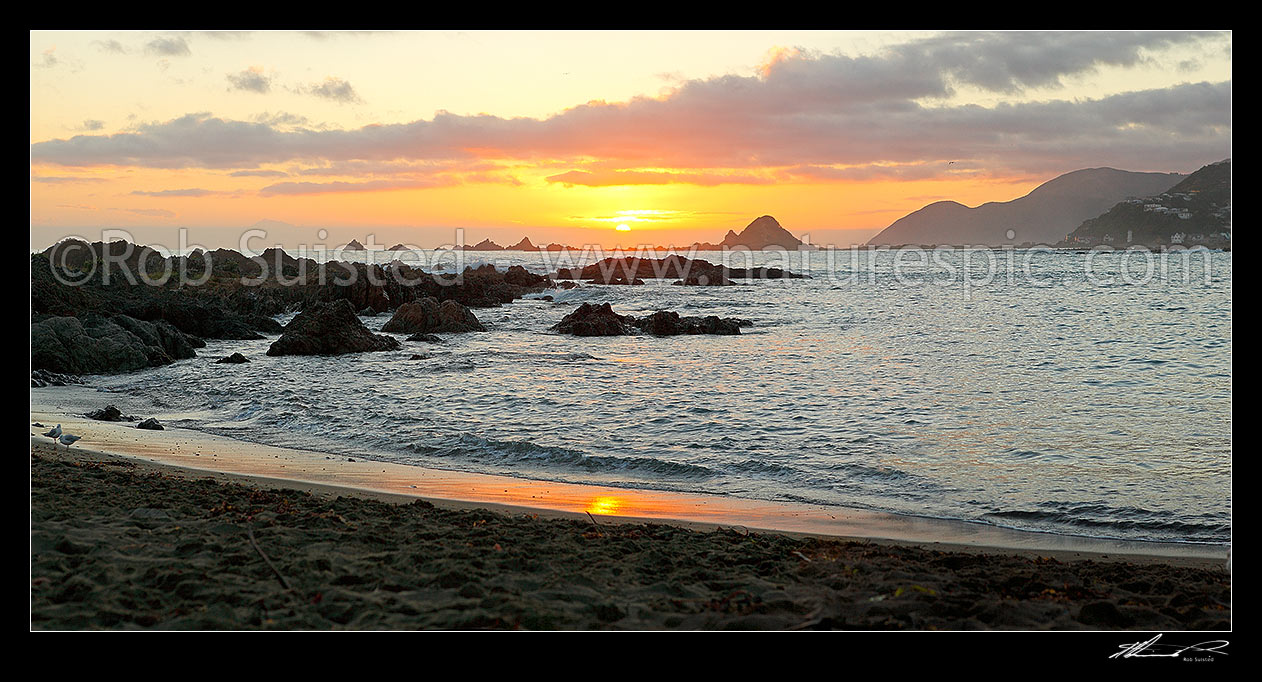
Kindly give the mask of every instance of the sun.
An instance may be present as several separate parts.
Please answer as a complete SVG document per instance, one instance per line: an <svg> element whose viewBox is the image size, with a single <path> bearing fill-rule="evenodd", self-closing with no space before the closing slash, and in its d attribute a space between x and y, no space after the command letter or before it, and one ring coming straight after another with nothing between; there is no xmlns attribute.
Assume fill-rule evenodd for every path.
<svg viewBox="0 0 1262 682"><path fill-rule="evenodd" d="M615 229L620 232L626 232L631 230L630 226L626 224L618 224Z"/></svg>

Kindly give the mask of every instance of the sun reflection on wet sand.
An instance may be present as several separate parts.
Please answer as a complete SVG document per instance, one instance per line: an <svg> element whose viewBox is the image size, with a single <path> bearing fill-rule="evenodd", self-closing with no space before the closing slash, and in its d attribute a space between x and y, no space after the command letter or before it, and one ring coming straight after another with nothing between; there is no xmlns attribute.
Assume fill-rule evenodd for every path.
<svg viewBox="0 0 1262 682"><path fill-rule="evenodd" d="M611 496L599 496L592 499L586 510L590 514L607 515L617 514L620 509L624 506L623 500L617 497Z"/></svg>

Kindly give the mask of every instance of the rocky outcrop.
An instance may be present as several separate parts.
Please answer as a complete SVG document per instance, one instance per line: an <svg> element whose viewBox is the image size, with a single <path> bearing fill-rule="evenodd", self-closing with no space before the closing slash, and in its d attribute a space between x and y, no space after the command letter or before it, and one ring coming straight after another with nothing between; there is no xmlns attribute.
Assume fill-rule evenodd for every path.
<svg viewBox="0 0 1262 682"><path fill-rule="evenodd" d="M150 417L140 422L136 426L136 428L150 430L164 430L163 425L155 418Z"/></svg>
<svg viewBox="0 0 1262 682"><path fill-rule="evenodd" d="M464 249L468 251L502 251L506 249L488 238L483 240L474 246L465 246Z"/></svg>
<svg viewBox="0 0 1262 682"><path fill-rule="evenodd" d="M31 311L33 323L56 317L79 318L81 327L98 327L97 319L120 315L151 323L166 322L184 334L184 343L194 348L204 347L204 339L262 339L266 335L281 335L285 329L273 317L331 301L346 300L358 311L374 310L380 314L415 300L434 298L440 302L450 300L472 308L497 307L551 286L549 279L516 266L500 271L490 264L456 273L433 273L397 261L386 266L342 261L319 263L307 258L294 258L275 248L254 259L223 249L167 259L151 249L122 242L92 244L68 240L42 253L31 254ZM124 371L166 362L147 353L130 359L120 358L87 363L89 373ZM157 272L172 268L186 270L193 284L176 277L164 282L146 278L142 271ZM77 367L46 358L47 369L79 374ZM162 346L171 360L184 355L164 342ZM265 268L268 276L252 281ZM103 267L101 259L109 259L109 268Z"/></svg>
<svg viewBox="0 0 1262 682"><path fill-rule="evenodd" d="M343 298L333 302L317 304L298 314L287 326L281 337L270 346L267 352L268 356L293 355L334 355L350 353L396 350L401 346L395 338L370 332L359 319L350 303Z"/></svg>
<svg viewBox="0 0 1262 682"><path fill-rule="evenodd" d="M31 327L31 368L67 374L98 374L122 372L169 364L179 359L195 357L195 352L189 339L165 321L147 322L121 315L108 318L99 316L71 317L49 317L33 323Z"/></svg>
<svg viewBox="0 0 1262 682"><path fill-rule="evenodd" d="M385 332L411 334L440 333L486 331L484 327L468 307L451 300L440 302L434 298L424 298L402 305L396 310L394 315L381 329Z"/></svg>
<svg viewBox="0 0 1262 682"><path fill-rule="evenodd" d="M90 412L85 415L89 418L100 421L120 422L123 421L137 421L136 417L128 416L124 416L116 406L111 404L102 409Z"/></svg>
<svg viewBox="0 0 1262 682"><path fill-rule="evenodd" d="M552 330L578 336L612 336L633 334L638 331L658 336L709 334L716 335L738 335L741 327L753 325L750 321L736 318L720 318L716 316L696 317L683 317L672 311L659 311L643 318L616 314L607 303L598 306L585 302L575 311L564 317Z"/></svg>
<svg viewBox="0 0 1262 682"><path fill-rule="evenodd" d="M771 247L777 247L787 249L794 249L803 243L782 227L774 217L765 214L754 220L738 234L730 230L720 245L727 248L743 247L753 250L759 250Z"/></svg>
<svg viewBox="0 0 1262 682"><path fill-rule="evenodd" d="M350 242L343 246L340 250L349 251L365 251L365 246L356 239L352 239Z"/></svg>
<svg viewBox="0 0 1262 682"><path fill-rule="evenodd" d="M240 353L237 352L222 358L216 361L216 364L240 364L250 362L247 358Z"/></svg>
<svg viewBox="0 0 1262 682"><path fill-rule="evenodd" d="M558 323L551 328L553 331L580 336L610 336L625 335L629 333L628 316L619 315L612 311L610 304L605 303L598 306L588 303L583 303L578 309L567 315Z"/></svg>
<svg viewBox="0 0 1262 682"><path fill-rule="evenodd" d="M736 318L721 318L717 316L693 317L681 317L677 313L668 311L659 311L640 319L633 319L630 324L637 329L656 336L691 335L701 334L722 335L738 335L741 327L752 325L749 321Z"/></svg>

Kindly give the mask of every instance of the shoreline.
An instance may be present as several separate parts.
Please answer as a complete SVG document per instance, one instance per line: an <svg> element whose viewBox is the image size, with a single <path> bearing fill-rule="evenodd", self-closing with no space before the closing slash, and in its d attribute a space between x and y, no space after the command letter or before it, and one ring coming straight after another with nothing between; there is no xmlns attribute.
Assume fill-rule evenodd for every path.
<svg viewBox="0 0 1262 682"><path fill-rule="evenodd" d="M62 424L65 430L85 437L71 449L95 456L129 460L151 468L273 489L290 489L322 494L356 496L397 503L421 500L449 509L487 509L504 513L534 513L543 517L617 524L665 524L697 530L734 528L792 536L836 539L964 552L1056 558L1061 561L1090 560L1148 562L1203 568L1222 567L1227 558L1227 546L1133 541L1016 530L979 523L908 516L841 507L760 501L722 496L554 482L426 468L252 443L192 430L169 427L162 431L138 430L129 422L99 422L74 413L95 409L97 403L114 402L126 413L139 407L130 395L105 393L88 385L31 389L30 423ZM31 426L31 452L52 453L51 441Z"/></svg>
<svg viewBox="0 0 1262 682"><path fill-rule="evenodd" d="M241 484L199 472L130 458L36 444L31 455L31 630L461 630L488 629L570 630L1052 630L1231 631L1231 575L1223 569L1163 560L1072 558L869 541L860 542L723 528L682 528L672 523L610 523L474 507L454 509L413 498L407 505L328 489L304 493L289 486L262 487L258 478Z"/></svg>

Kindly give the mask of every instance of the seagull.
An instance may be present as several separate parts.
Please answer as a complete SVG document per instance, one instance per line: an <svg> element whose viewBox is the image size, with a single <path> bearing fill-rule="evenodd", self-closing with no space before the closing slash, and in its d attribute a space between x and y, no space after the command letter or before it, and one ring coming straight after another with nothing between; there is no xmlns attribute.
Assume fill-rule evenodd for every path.
<svg viewBox="0 0 1262 682"><path fill-rule="evenodd" d="M62 433L62 429L59 423L57 426L44 434L47 437L49 437L55 440L60 437Z"/></svg>
<svg viewBox="0 0 1262 682"><path fill-rule="evenodd" d="M77 441L81 439L81 436L74 435L67 433L60 435L58 440L63 444L69 449L70 445Z"/></svg>

